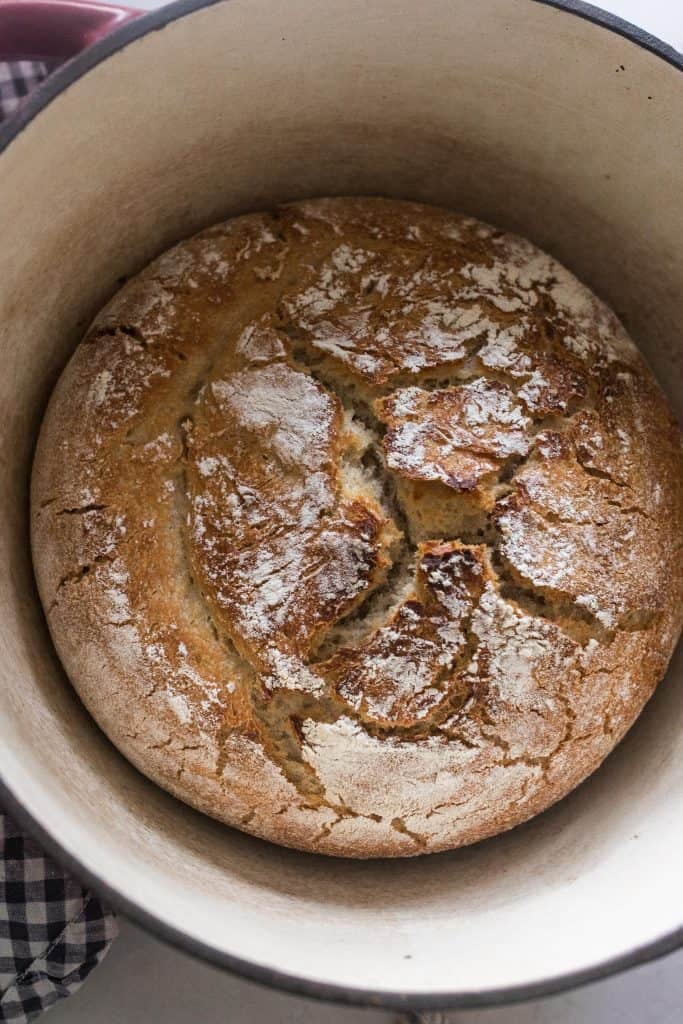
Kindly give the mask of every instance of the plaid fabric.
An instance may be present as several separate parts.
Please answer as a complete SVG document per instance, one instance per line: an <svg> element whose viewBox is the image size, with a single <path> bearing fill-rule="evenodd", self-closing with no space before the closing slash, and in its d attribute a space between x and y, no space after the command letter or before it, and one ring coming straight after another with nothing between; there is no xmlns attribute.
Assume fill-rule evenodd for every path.
<svg viewBox="0 0 683 1024"><path fill-rule="evenodd" d="M0 121L10 116L17 108L26 95L47 76L48 70L45 64L31 61L17 61L8 63L0 63Z"/></svg>
<svg viewBox="0 0 683 1024"><path fill-rule="evenodd" d="M117 932L115 917L101 902L47 858L35 841L23 834L0 809L0 1022L26 1024L63 997L72 994L104 956ZM14 112L24 98L48 73L47 65L26 61L0 63L0 122Z"/></svg>
<svg viewBox="0 0 683 1024"><path fill-rule="evenodd" d="M72 994L104 956L118 931L114 915L95 897L48 859L34 841L21 833L7 816L0 812L0 1022L30 1022L62 997Z"/></svg>

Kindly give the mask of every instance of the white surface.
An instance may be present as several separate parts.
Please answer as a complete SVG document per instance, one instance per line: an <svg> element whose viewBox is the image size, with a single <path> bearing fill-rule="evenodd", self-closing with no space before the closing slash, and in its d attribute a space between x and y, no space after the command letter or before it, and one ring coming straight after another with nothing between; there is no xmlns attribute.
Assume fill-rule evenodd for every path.
<svg viewBox="0 0 683 1024"><path fill-rule="evenodd" d="M51 1011L48 1024L318 1024L392 1024L398 1020L398 1014L330 1006L283 995L249 984L187 957L156 940L128 922L122 921L121 934L106 959L78 994ZM495 1010L467 1011L447 1015L447 1024L630 1024L674 1024L680 1019L683 1006L683 952L600 983L550 999Z"/></svg>
<svg viewBox="0 0 683 1024"><path fill-rule="evenodd" d="M643 27L649 32L678 49L683 49L683 7L678 0L604 0L597 5L618 15L626 20ZM154 3L149 3L149 6L159 6Z"/></svg>
<svg viewBox="0 0 683 1024"><path fill-rule="evenodd" d="M678 0L601 0L596 6L609 11L632 23L640 26L653 35L658 37L678 49L683 50L683 4ZM165 4L159 0L128 0L128 6L148 10L155 9Z"/></svg>
<svg viewBox="0 0 683 1024"><path fill-rule="evenodd" d="M295 1024L322 1020L344 1024L395 1020L397 1015L334 1008L279 995L227 976L168 948L127 922L123 922L122 934L104 965L94 974L80 995L54 1010L50 1020L98 1024L145 1022L171 1024L190 1021L212 1024L219 1021ZM566 1024L583 1020L592 1024L630 1024L668 1024L680 1018L683 1001L683 952L660 962L567 995L499 1010L461 1012L449 1019L475 1024ZM683 7L672 0L644 3L640 0L613 0L602 5L679 47L683 46ZM156 0L139 0L138 7L158 7Z"/></svg>

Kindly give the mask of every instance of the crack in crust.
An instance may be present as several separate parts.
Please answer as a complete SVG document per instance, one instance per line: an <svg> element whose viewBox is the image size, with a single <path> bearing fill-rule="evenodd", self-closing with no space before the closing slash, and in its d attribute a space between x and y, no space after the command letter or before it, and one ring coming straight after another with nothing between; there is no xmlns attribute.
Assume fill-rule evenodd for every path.
<svg viewBox="0 0 683 1024"><path fill-rule="evenodd" d="M122 536L98 553L96 538L113 517L127 515L110 481L125 476L151 551L158 507L163 526L162 565L183 580L174 594L207 650L193 663L181 638L179 669L191 680L214 655L241 683L208 701L215 758L207 773L230 797L235 746L245 737L261 749L299 798L295 811L317 822L295 845L354 854L358 822L384 829L383 852L440 849L438 823L476 809L476 821L444 844L467 842L514 824L564 793L565 753L576 778L595 767L633 718L670 652L654 655L645 681L624 697L625 663L613 672L599 660L640 634L669 649L681 611L661 599L662 569L657 563L634 575L629 543L661 547L663 508L681 517L678 473L672 427L660 397L615 317L562 269L525 242L469 220L407 204L341 200L302 204L217 226L166 254L115 298L86 336L90 365L81 368L87 430L120 452L104 476L100 449L83 457L90 485L63 489L53 473L36 492L35 514L78 537L89 555L54 583L50 615L67 584L81 585L96 567L110 592ZM488 805L464 785L447 799L430 798L428 810L395 812L348 773L343 758L359 757L357 774L372 773L380 747L389 761L411 747L434 760L434 778L462 773L493 788ZM101 623L127 636L160 597L154 587L139 606L120 603ZM182 758L174 780L192 776L190 754L202 752L202 741L174 742L172 734L146 748ZM252 800L229 820L248 830L271 835L261 804ZM606 741L577 773L570 751L599 735ZM586 712L586 691L605 680L595 713ZM158 700L166 690L162 675L152 678L144 698ZM290 796L270 817L286 820L293 810ZM634 454L637 442L651 446L650 457ZM146 652L169 645L155 635ZM125 538L142 562L142 544ZM172 698L183 721L185 698Z"/></svg>

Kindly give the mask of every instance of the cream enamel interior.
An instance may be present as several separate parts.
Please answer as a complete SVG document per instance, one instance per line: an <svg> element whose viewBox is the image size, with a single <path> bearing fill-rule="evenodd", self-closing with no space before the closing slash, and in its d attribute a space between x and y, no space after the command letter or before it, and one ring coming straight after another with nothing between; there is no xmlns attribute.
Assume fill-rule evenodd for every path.
<svg viewBox="0 0 683 1024"><path fill-rule="evenodd" d="M231 0L192 13L127 45L67 88L20 133L0 157L0 353L0 457L4 475L0 517L0 770L7 786L35 819L87 869L159 921L217 951L305 979L356 989L481 995L592 968L680 928L683 902L683 659L680 655L636 727L598 773L558 807L511 833L470 849L404 862L346 863L285 851L219 826L164 794L123 761L82 710L53 654L33 584L27 534L27 484L37 428L51 386L86 324L125 273L134 271L174 241L215 220L284 199L338 193L386 194L448 205L521 232L558 257L615 307L651 362L680 417L683 412L683 348L679 327L683 274L682 80L679 71L648 51L597 25L530 0L459 0L291 1Z"/></svg>

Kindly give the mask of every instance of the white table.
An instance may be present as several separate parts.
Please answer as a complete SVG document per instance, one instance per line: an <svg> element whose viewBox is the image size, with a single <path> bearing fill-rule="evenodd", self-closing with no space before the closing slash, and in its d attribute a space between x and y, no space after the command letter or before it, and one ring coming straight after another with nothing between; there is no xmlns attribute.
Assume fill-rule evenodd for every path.
<svg viewBox="0 0 683 1024"><path fill-rule="evenodd" d="M121 921L121 934L103 964L94 973L79 994L51 1010L49 1024L318 1024L388 1024L397 1020L398 1014L331 1006L287 996L229 976L163 944L128 921ZM447 1020L461 1024L674 1024L683 1019L683 951L664 959L570 993L502 1009L449 1013ZM683 0L596 0L601 6L639 25L683 51ZM130 0L130 6L149 8L161 6L160 0Z"/></svg>
<svg viewBox="0 0 683 1024"><path fill-rule="evenodd" d="M122 921L121 933L102 965L94 972L77 995L57 1006L46 1019L51 1024L321 1024L392 1024L398 1020L398 1014L332 1006L288 996L248 983L197 961L169 947L128 922ZM448 1014L447 1021L451 1024L677 1024L683 1017L683 950L667 958L573 992L513 1007Z"/></svg>

